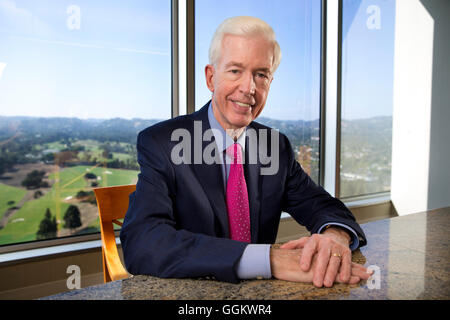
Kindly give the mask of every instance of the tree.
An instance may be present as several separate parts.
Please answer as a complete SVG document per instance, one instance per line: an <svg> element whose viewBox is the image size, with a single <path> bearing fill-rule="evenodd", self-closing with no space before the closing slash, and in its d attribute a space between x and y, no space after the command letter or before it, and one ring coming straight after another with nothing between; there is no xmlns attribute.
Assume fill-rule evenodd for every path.
<svg viewBox="0 0 450 320"><path fill-rule="evenodd" d="M60 152L55 154L54 157L54 163L55 163L60 166L64 166L66 163L70 163L71 162L77 158L77 152L75 151L68 150L64 150Z"/></svg>
<svg viewBox="0 0 450 320"><path fill-rule="evenodd" d="M45 171L43 171L33 170L32 172L28 173L26 177L22 182L22 186L26 187L28 189L38 188L41 187L48 187L48 183L47 182L46 186L44 185L42 180L45 175Z"/></svg>
<svg viewBox="0 0 450 320"><path fill-rule="evenodd" d="M106 159L110 159L112 158L112 154L110 153L109 149L105 147L105 148L102 153L102 157L104 157Z"/></svg>
<svg viewBox="0 0 450 320"><path fill-rule="evenodd" d="M83 225L81 224L80 213L78 207L74 205L70 205L68 209L67 209L65 213L64 218L65 223L64 228L69 228L72 230Z"/></svg>
<svg viewBox="0 0 450 320"><path fill-rule="evenodd" d="M97 176L93 173L89 172L84 175L85 179L97 179Z"/></svg>
<svg viewBox="0 0 450 320"><path fill-rule="evenodd" d="M53 163L53 162L55 158L55 154L53 153L46 153L48 154L44 154L41 159L44 163Z"/></svg>
<svg viewBox="0 0 450 320"><path fill-rule="evenodd" d="M45 239L56 238L57 231L57 227L56 218L54 215L53 219L50 211L48 207L47 209L44 218L42 219L40 223L39 228L36 234L36 238L39 240Z"/></svg>
<svg viewBox="0 0 450 320"><path fill-rule="evenodd" d="M42 191L38 190L34 192L34 199L37 199L43 195Z"/></svg>

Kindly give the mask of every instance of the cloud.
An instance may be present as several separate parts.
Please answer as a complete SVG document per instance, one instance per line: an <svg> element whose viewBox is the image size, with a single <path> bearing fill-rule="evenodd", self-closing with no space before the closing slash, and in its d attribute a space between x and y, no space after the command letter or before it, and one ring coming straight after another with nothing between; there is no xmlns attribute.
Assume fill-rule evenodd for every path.
<svg viewBox="0 0 450 320"><path fill-rule="evenodd" d="M6 31L10 32L30 34L38 36L48 36L53 34L52 28L49 25L49 24L39 18L35 15L29 10L25 8L21 8L16 5L15 1L9 0L0 0L0 15L2 22L0 27Z"/></svg>
<svg viewBox="0 0 450 320"><path fill-rule="evenodd" d="M125 52L134 53L138 53L151 55L155 55L168 56L169 54L168 52L154 51L137 49L129 48L115 48L115 50Z"/></svg>
<svg viewBox="0 0 450 320"><path fill-rule="evenodd" d="M0 79L2 78L3 72L6 67L7 64L2 62L0 62Z"/></svg>
<svg viewBox="0 0 450 320"><path fill-rule="evenodd" d="M31 13L25 9L19 8L16 5L14 1L10 0L0 0L0 7L3 11L4 10L9 13L16 15L20 15L31 16Z"/></svg>
<svg viewBox="0 0 450 320"><path fill-rule="evenodd" d="M26 37L12 36L12 38L20 39L25 40L32 41L49 44L53 44L60 45L78 47L89 48L100 49L104 49L104 47L100 45L91 44L85 43L73 42L67 41L49 40L36 38Z"/></svg>

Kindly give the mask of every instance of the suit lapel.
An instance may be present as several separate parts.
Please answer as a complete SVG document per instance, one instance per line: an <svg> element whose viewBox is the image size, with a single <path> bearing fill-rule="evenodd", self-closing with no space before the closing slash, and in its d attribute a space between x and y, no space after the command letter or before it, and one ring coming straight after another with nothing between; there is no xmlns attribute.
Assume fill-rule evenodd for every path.
<svg viewBox="0 0 450 320"><path fill-rule="evenodd" d="M208 164L204 163L202 159L200 164L191 163L191 167L209 200L213 211L218 220L223 233L222 237L229 237L229 231L228 220L224 188L223 185L222 168L220 163ZM205 106L194 115L194 121L201 121L202 126L201 131L201 137L198 137L199 133L197 131L197 136L193 139L201 139L201 149L202 155L206 147L214 141L214 137L212 137L212 141L203 141L202 137L206 130L210 129L208 118L208 108L209 102ZM195 144L193 140L192 147L192 161L194 161ZM194 133L194 126L191 132ZM196 143L200 143L198 140Z"/></svg>

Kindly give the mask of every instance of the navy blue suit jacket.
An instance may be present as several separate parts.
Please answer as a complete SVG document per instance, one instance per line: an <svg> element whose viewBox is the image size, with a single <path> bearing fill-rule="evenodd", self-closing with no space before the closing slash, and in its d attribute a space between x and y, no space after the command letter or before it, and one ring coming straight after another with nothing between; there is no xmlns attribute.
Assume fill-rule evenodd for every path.
<svg viewBox="0 0 450 320"><path fill-rule="evenodd" d="M126 268L132 274L144 274L167 278L176 278L210 276L222 281L237 282L236 266L247 244L229 239L229 230L221 164L174 164L171 160L171 151L180 141L171 141L172 131L181 128L187 129L194 136L194 121L201 121L203 132L209 128L208 113L209 101L202 109L192 114L171 119L154 125L139 133L137 142L138 160L141 169L136 187L136 191L130 195L130 204L120 234ZM261 175L260 170L264 165L259 162L255 164L246 163L244 167L250 204L251 242L270 244L275 242L282 210L288 212L296 221L305 226L311 233L315 233L323 225L330 222L337 222L347 225L355 230L360 238L360 247L366 244L365 235L350 212L342 202L332 197L321 187L315 184L296 161L293 150L286 136L279 133L279 171L273 175ZM253 121L247 128L260 129L271 129ZM204 149L212 141L202 141L201 145ZM194 157L194 143L192 143L192 161ZM271 152L270 139L266 149ZM247 161L249 146L245 147Z"/></svg>

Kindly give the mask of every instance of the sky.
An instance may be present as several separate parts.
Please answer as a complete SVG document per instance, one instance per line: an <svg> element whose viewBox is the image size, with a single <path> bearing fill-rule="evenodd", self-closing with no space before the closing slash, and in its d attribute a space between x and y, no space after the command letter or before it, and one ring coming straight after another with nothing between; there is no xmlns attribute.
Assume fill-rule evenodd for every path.
<svg viewBox="0 0 450 320"><path fill-rule="evenodd" d="M321 25L320 20L321 10L320 1L300 0L285 0L281 1L267 0L230 0L224 1L196 0L196 83L202 84L196 86L196 104L198 108L204 105L211 95L205 84L204 75L204 67L208 62L209 43L218 24L228 17L243 15L255 16L267 22L274 30L282 52L281 64L275 73L266 105L260 116L284 120L293 120L304 119L310 120L319 118L320 108L320 37ZM214 17L214 19L204 19L200 17Z"/></svg>
<svg viewBox="0 0 450 320"><path fill-rule="evenodd" d="M0 82L0 115L71 116L82 118L112 118L116 117L131 118L170 118L171 63L170 42L170 1L69 0L50 1L36 0L0 0L0 63L6 64ZM74 2L79 7L78 12L69 9Z"/></svg>
<svg viewBox="0 0 450 320"><path fill-rule="evenodd" d="M109 118L169 118L171 98L170 0L58 0L0 0L0 116L21 115L47 117ZM208 63L207 54L210 40L215 29L222 20L229 16L242 15L257 16L268 22L274 29L281 47L283 57L274 79L266 106L261 116L284 120L313 120L319 118L320 68L320 0L229 0L225 1L196 0L196 105L200 107L211 97L204 80L204 66ZM395 5L393 0L344 0L344 23L346 30L343 57L343 116L350 119L392 114L393 45ZM379 22L373 22L373 11L366 12L372 4L380 7ZM367 26L368 19L376 28L371 30Z"/></svg>
<svg viewBox="0 0 450 320"><path fill-rule="evenodd" d="M368 118L378 116L392 116L393 96L394 46L395 24L395 1L389 0L344 0L343 12L344 32L342 63L342 118L350 119Z"/></svg>

